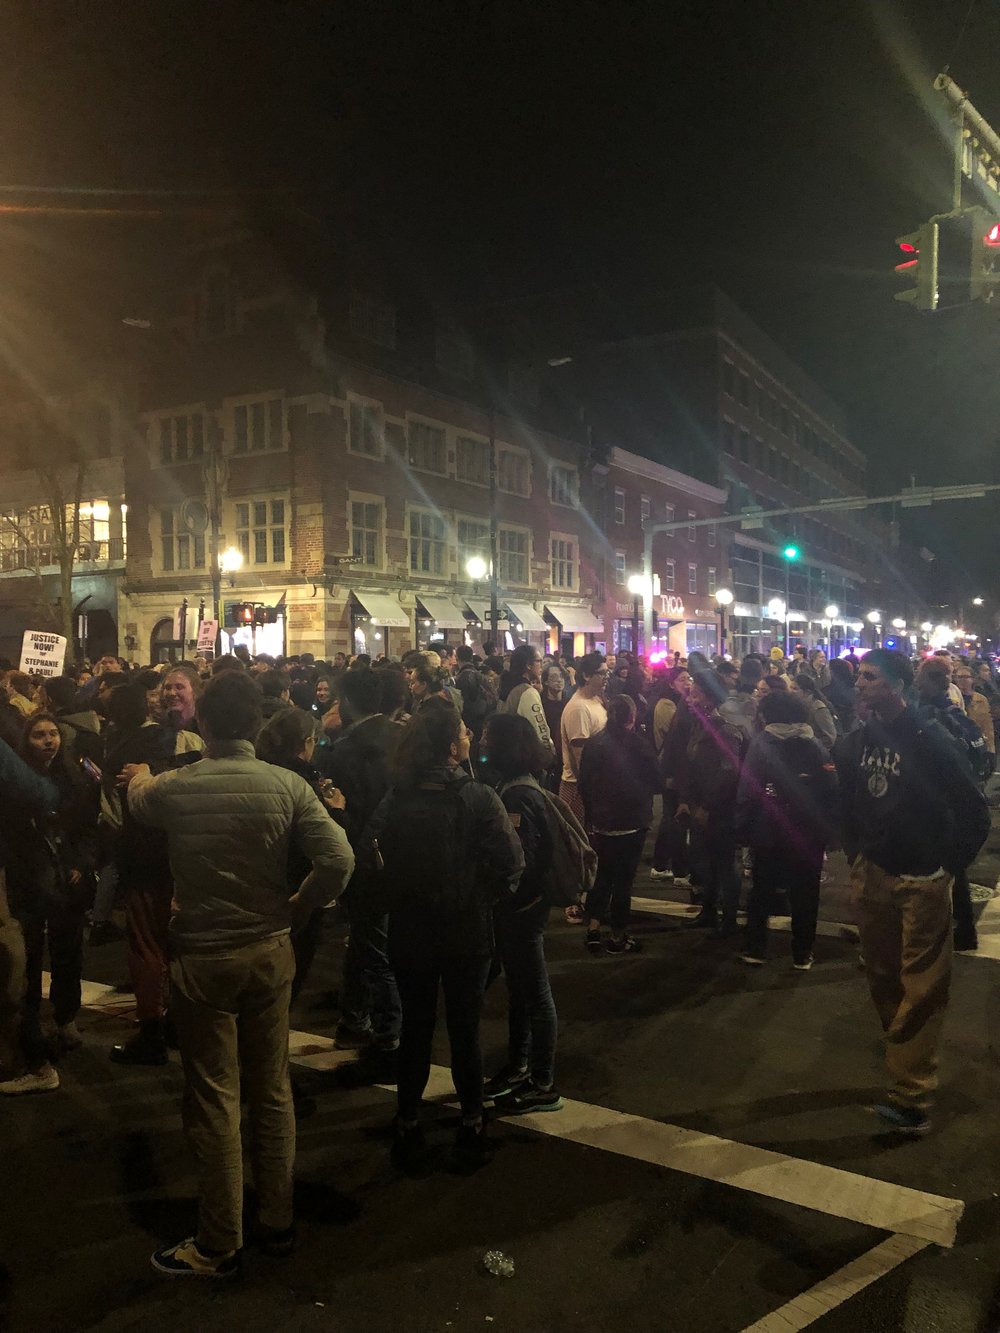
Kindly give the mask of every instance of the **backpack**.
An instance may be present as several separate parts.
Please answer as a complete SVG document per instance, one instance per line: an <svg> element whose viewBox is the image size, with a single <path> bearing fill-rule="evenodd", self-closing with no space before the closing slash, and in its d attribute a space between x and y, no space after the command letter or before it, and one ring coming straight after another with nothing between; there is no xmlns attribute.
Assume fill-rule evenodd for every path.
<svg viewBox="0 0 1000 1333"><path fill-rule="evenodd" d="M375 849L376 863L384 871L383 880L388 911L423 911L440 918L464 914L479 905L477 878L469 847L472 819L461 792L472 779L465 776L451 781L429 779L410 787L397 787L392 792L385 824Z"/></svg>
<svg viewBox="0 0 1000 1333"><path fill-rule="evenodd" d="M983 783L990 774L990 756L979 728L960 708L953 704L946 708L933 710L932 715L939 721L961 750L969 764L976 780Z"/></svg>
<svg viewBox="0 0 1000 1333"><path fill-rule="evenodd" d="M553 906L562 907L572 906L579 901L581 894L589 892L593 887L597 871L597 857L581 824L567 803L558 796L545 790L533 779L526 782L509 783L500 789L500 796L506 790L519 786L529 787L540 792L545 800L546 815L552 848L552 859L544 887L545 899Z"/></svg>

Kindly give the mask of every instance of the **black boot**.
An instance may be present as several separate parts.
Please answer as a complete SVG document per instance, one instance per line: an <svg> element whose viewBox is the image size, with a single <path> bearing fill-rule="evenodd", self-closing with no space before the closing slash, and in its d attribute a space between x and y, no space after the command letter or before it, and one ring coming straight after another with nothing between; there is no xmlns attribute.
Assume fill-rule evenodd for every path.
<svg viewBox="0 0 1000 1333"><path fill-rule="evenodd" d="M145 1020L140 1026L140 1031L126 1042L114 1046L109 1055L113 1062L125 1065L154 1066L164 1066L168 1060L168 1050L164 1035L163 1019Z"/></svg>
<svg viewBox="0 0 1000 1333"><path fill-rule="evenodd" d="M682 921L682 927L688 929L716 929L718 925L718 914L715 908L704 904L696 917L686 918Z"/></svg>

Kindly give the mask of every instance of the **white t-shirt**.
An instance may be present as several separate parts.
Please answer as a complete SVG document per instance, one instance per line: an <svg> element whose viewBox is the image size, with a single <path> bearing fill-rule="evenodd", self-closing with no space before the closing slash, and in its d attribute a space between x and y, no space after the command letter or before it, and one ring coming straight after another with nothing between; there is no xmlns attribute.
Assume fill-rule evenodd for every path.
<svg viewBox="0 0 1000 1333"><path fill-rule="evenodd" d="M568 702L563 711L561 722L562 750L564 763L562 781L573 783L577 781L576 774L580 760L580 747L576 748L571 757L571 741L585 739L603 732L607 723L607 712L603 701L598 698L588 698L578 691Z"/></svg>

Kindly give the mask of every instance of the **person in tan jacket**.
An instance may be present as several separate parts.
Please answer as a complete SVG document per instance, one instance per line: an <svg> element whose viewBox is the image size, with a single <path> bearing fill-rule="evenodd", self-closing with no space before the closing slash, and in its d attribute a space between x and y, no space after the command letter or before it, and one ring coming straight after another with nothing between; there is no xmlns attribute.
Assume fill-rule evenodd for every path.
<svg viewBox="0 0 1000 1333"><path fill-rule="evenodd" d="M995 764L996 745L993 722L989 701L984 695L974 689L972 667L963 660L953 672L953 682L961 692L966 713L981 732L988 752L994 756L994 768Z"/></svg>

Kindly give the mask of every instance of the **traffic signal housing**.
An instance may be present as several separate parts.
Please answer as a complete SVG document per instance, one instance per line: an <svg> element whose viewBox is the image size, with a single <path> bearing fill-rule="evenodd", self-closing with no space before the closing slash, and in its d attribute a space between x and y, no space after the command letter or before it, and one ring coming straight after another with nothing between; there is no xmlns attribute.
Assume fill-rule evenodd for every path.
<svg viewBox="0 0 1000 1333"><path fill-rule="evenodd" d="M939 239L938 222L929 220L914 232L895 238L901 261L895 265L895 272L909 283L907 289L894 294L894 300L910 303L920 310L933 311L938 307L938 253Z"/></svg>
<svg viewBox="0 0 1000 1333"><path fill-rule="evenodd" d="M234 620L237 625L252 626L255 622L255 608L253 602L242 602L234 604Z"/></svg>
<svg viewBox="0 0 1000 1333"><path fill-rule="evenodd" d="M972 300L981 300L988 303L996 300L1000 291L1000 221L984 209L977 209L976 212L982 215L980 224L975 231L971 259L971 270L970 294Z"/></svg>

